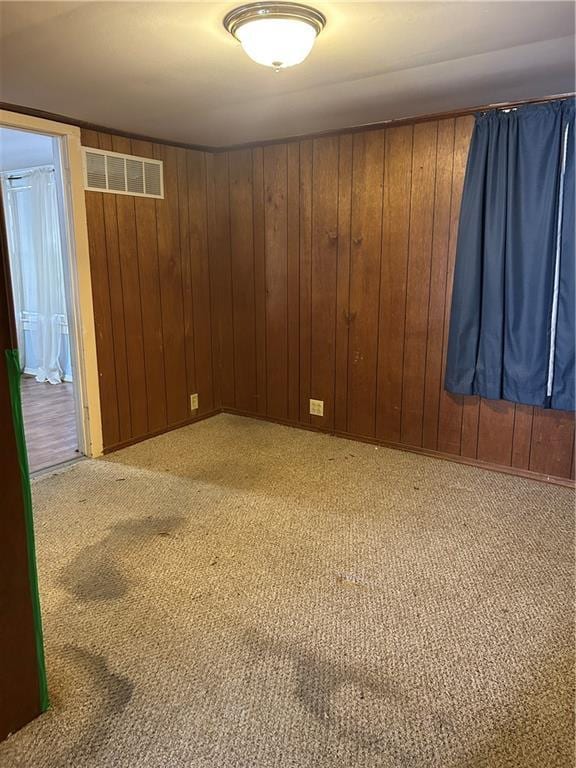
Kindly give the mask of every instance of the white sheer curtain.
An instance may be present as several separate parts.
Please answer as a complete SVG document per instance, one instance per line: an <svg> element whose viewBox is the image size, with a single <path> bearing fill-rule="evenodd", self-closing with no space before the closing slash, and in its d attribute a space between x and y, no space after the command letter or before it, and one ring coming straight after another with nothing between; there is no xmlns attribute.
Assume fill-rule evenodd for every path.
<svg viewBox="0 0 576 768"><path fill-rule="evenodd" d="M5 173L2 179L8 234L10 262L21 363L26 372L33 373L40 382L60 383L69 365L69 352L67 340L67 315L58 205L53 168L46 167L10 174L21 178L10 180Z"/></svg>

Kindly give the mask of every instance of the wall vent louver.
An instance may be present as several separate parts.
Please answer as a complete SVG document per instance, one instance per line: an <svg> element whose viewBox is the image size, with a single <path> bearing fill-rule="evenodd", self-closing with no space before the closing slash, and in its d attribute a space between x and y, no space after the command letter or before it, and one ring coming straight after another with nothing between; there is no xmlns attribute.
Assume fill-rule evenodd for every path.
<svg viewBox="0 0 576 768"><path fill-rule="evenodd" d="M145 158L108 151L83 147L85 186L87 190L156 198L164 198L163 179L163 165L162 161Z"/></svg>

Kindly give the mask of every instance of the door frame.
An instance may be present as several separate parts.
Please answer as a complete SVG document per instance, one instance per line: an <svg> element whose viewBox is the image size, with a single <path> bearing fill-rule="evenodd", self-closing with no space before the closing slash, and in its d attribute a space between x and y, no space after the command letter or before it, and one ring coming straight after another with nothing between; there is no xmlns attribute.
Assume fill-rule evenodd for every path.
<svg viewBox="0 0 576 768"><path fill-rule="evenodd" d="M58 139L67 234L67 270L70 280L70 299L73 305L72 320L72 359L77 379L75 390L80 452L91 458L102 455L103 449L102 429L93 304L90 269L88 231L86 214L81 139L79 127L27 115L0 110L0 126L45 134ZM16 338L12 342L16 347Z"/></svg>

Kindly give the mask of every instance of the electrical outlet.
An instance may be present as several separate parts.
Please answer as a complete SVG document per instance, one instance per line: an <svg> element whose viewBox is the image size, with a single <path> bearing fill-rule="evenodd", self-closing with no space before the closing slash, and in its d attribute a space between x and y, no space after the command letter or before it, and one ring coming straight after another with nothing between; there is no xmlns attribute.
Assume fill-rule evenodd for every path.
<svg viewBox="0 0 576 768"><path fill-rule="evenodd" d="M192 394L190 397L190 405L191 411L193 411L197 410L199 406L198 403L198 394Z"/></svg>
<svg viewBox="0 0 576 768"><path fill-rule="evenodd" d="M310 407L309 411L311 415L322 416L324 415L324 404L322 400L310 399Z"/></svg>

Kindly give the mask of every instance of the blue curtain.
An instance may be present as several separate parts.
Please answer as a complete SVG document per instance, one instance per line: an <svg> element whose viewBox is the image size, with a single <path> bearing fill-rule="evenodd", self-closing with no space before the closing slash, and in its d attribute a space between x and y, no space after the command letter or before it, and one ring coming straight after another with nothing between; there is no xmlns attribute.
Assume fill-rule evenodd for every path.
<svg viewBox="0 0 576 768"><path fill-rule="evenodd" d="M477 115L469 153L461 207L445 379L445 388L454 394L471 395L557 409L575 410L575 230L574 99L523 107L505 112L495 110Z"/></svg>

